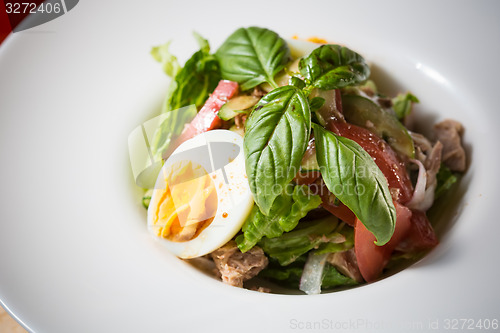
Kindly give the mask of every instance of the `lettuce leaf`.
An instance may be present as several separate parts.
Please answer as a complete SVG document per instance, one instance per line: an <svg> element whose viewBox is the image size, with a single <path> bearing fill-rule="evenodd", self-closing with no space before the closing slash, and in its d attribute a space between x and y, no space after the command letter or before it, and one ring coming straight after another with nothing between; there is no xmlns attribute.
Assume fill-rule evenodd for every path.
<svg viewBox="0 0 500 333"><path fill-rule="evenodd" d="M176 56L170 53L169 48L172 41L168 41L168 42L162 45L158 46L152 48L151 54L155 60L162 64L163 71L170 77L173 78L177 75L181 68L181 67Z"/></svg>
<svg viewBox="0 0 500 333"><path fill-rule="evenodd" d="M317 249L315 253L319 254L341 252L346 251L354 247L354 229L350 227L345 227L340 231L338 233L344 236L346 240L344 242L340 243L328 242L320 244Z"/></svg>
<svg viewBox="0 0 500 333"><path fill-rule="evenodd" d="M261 271L258 276L272 281L278 283L282 286L294 289L298 289L304 266L307 255L302 255L293 263L285 267L281 266L276 260L271 259L268 267ZM323 274L322 285L323 290L337 287L357 285L356 281L342 274L333 266L327 263L324 268Z"/></svg>
<svg viewBox="0 0 500 333"><path fill-rule="evenodd" d="M154 160L157 161L161 160L163 152L166 151L173 139L180 135L184 129L186 124L190 123L193 120L197 113L197 108L193 104L164 113L158 117L162 119L154 134L151 144L151 148Z"/></svg>
<svg viewBox="0 0 500 333"><path fill-rule="evenodd" d="M301 223L297 228L278 237L274 238L263 237L259 244L266 254L278 261L280 265L285 266L293 262L299 257L316 247L322 243L328 242L329 238L328 236L338 226L338 220L333 215L326 218L314 221Z"/></svg>
<svg viewBox="0 0 500 333"><path fill-rule="evenodd" d="M210 53L210 47L208 41L194 32L194 35L198 42L200 49L191 56L187 61L183 67L180 67L176 57L169 52L170 42L153 48L151 54L156 60L162 64L164 72L173 79L168 89L166 98L162 108L162 113L165 118L158 127L154 135L151 146L153 153L156 158L161 158L162 152L166 150L172 140L182 132L184 125L190 122L196 114L198 109L203 105L209 96L215 89L221 78L219 64L214 55Z"/></svg>
<svg viewBox="0 0 500 333"><path fill-rule="evenodd" d="M277 261L270 257L268 266L259 273L258 277L267 279L278 283L282 286L287 287L293 289L298 289L305 262L307 258L307 255L302 255L304 256L299 257L295 262L285 267L280 265Z"/></svg>
<svg viewBox="0 0 500 333"><path fill-rule="evenodd" d="M405 94L399 94L395 97L392 100L393 105L393 109L398 119L401 120L405 118L411 112L413 103L419 103L419 101L417 97L412 94L408 92Z"/></svg>
<svg viewBox="0 0 500 333"><path fill-rule="evenodd" d="M292 195L285 193L277 197L271 208L269 215L264 215L257 206L254 206L249 216L242 227L243 234L240 235L235 239L239 249L243 252L248 251L260 241L265 236L269 238L273 238L278 237L285 232L293 230L297 225L300 219L304 217L309 211L318 207L321 203L321 198L317 195L312 195L308 187L304 185L294 187Z"/></svg>
<svg viewBox="0 0 500 333"><path fill-rule="evenodd" d="M331 288L343 286L350 286L358 284L356 281L342 274L333 266L329 264L326 264L323 271L322 289L326 289Z"/></svg>
<svg viewBox="0 0 500 333"><path fill-rule="evenodd" d="M194 36L201 48L188 59L183 67L180 66L176 56L170 53L169 49L171 41L159 46L153 47L151 53L154 59L161 63L165 73L173 79L167 93L167 97L163 107L163 112L169 111L193 104L198 108L202 106L208 97L210 93L214 90L221 78L219 63L213 54L210 54L210 47L208 41L195 32Z"/></svg>
<svg viewBox="0 0 500 333"><path fill-rule="evenodd" d="M174 110L192 104L199 108L204 104L209 95L216 87L221 78L219 63L213 54L210 54L210 47L207 40L196 34L195 35L200 46L200 50L194 53L187 61L184 66L177 74L172 83L173 87L170 88L170 93L167 99L165 107L166 111Z"/></svg>
<svg viewBox="0 0 500 333"><path fill-rule="evenodd" d="M277 267L279 268L273 267L275 268L267 268L259 273L259 277L268 278L268 279L282 282L283 285L294 288L298 288L303 269L302 267Z"/></svg>
<svg viewBox="0 0 500 333"><path fill-rule="evenodd" d="M437 174L436 175L437 183L435 191L435 199L436 199L442 196L446 191L450 189L453 184L457 182L458 178L456 174L455 174L447 167L443 164L441 164L440 168Z"/></svg>

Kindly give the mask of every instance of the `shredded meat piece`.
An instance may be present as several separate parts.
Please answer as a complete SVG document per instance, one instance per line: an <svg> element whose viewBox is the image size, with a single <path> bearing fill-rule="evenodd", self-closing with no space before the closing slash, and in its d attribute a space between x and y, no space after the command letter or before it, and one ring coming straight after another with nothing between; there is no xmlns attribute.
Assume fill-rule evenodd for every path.
<svg viewBox="0 0 500 333"><path fill-rule="evenodd" d="M462 124L453 120L447 119L435 125L434 128L437 140L441 142L443 146L442 159L443 162L450 170L462 172L466 170L466 157L465 152L462 146L461 139L464 130Z"/></svg>
<svg viewBox="0 0 500 333"><path fill-rule="evenodd" d="M211 255L219 272L223 282L227 284L239 287L243 287L243 282L255 276L268 265L268 260L263 251L260 247L255 246L250 250L244 253L241 252L234 241L229 241L227 244L211 253Z"/></svg>
<svg viewBox="0 0 500 333"><path fill-rule="evenodd" d="M442 156L443 146L441 142L437 141L428 154L426 159L423 163L426 170L427 176L427 183L426 188L433 186L435 187L437 181L436 176L440 168Z"/></svg>
<svg viewBox="0 0 500 333"><path fill-rule="evenodd" d="M425 194L422 198L422 200L413 201L409 207L424 211L431 207L434 200L434 194L437 183L436 177L441 165L443 144L438 140L434 145L423 135L416 133L410 132L412 138L415 146L415 159L421 162L426 172L425 183ZM417 166L417 164L413 164L412 165Z"/></svg>
<svg viewBox="0 0 500 333"><path fill-rule="evenodd" d="M349 249L351 250L340 252L332 253L327 257L327 261L336 268L343 274L353 279L358 282L363 282L362 276L359 270L355 254L354 249Z"/></svg>
<svg viewBox="0 0 500 333"><path fill-rule="evenodd" d="M235 124L237 128L244 128L247 119L247 115L245 114L240 114L236 115L234 119L235 119Z"/></svg>
<svg viewBox="0 0 500 333"><path fill-rule="evenodd" d="M260 287L254 286L249 289L255 291L256 291L264 293L270 293L271 291L271 289L266 287L258 286Z"/></svg>
<svg viewBox="0 0 500 333"><path fill-rule="evenodd" d="M392 100L389 98L384 98L380 97L378 98L377 99L378 103L384 108L391 108L393 105Z"/></svg>
<svg viewBox="0 0 500 333"><path fill-rule="evenodd" d="M432 149L432 144L424 135L417 133L413 132L409 132L411 136L414 143L415 149L415 158L417 159L423 163L426 161L428 152Z"/></svg>
<svg viewBox="0 0 500 333"><path fill-rule="evenodd" d="M373 98L375 95L375 91L369 86L366 85L364 86L359 87L362 93L366 94L369 98Z"/></svg>
<svg viewBox="0 0 500 333"><path fill-rule="evenodd" d="M412 138L415 146L415 158L421 162L424 166L426 170L427 176L427 188L436 181L436 175L440 168L442 157L443 144L438 140L434 145L423 135L418 133L410 132Z"/></svg>
<svg viewBox="0 0 500 333"><path fill-rule="evenodd" d="M251 95L256 97L261 98L266 95L266 92L264 90L257 86L257 87L253 88L255 89L253 90Z"/></svg>

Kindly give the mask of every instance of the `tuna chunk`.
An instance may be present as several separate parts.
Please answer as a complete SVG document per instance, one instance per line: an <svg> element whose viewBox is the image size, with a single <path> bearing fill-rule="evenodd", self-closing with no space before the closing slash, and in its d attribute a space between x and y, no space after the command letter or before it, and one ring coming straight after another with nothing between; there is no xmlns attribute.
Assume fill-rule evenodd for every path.
<svg viewBox="0 0 500 333"><path fill-rule="evenodd" d="M349 277L358 282L362 282L363 279L359 270L357 263L356 257L353 249L346 251L333 253L328 256L327 261L332 265L338 269L341 273Z"/></svg>
<svg viewBox="0 0 500 333"><path fill-rule="evenodd" d="M223 282L227 284L239 287L243 287L243 282L255 276L268 265L268 260L263 251L260 247L255 246L250 250L244 253L241 252L234 241L227 242L227 244L211 253L211 255L219 272Z"/></svg>
<svg viewBox="0 0 500 333"><path fill-rule="evenodd" d="M466 167L466 156L461 141L461 137L463 133L463 128L462 124L456 121L447 119L435 125L434 128L437 140L441 142L443 146L442 157L442 162L451 170L461 172L465 171Z"/></svg>

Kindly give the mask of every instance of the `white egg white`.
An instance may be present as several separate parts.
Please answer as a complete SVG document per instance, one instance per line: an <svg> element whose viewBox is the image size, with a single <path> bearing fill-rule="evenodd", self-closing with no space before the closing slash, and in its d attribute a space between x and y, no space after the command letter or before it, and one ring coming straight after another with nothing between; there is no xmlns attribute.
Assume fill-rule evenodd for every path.
<svg viewBox="0 0 500 333"><path fill-rule="evenodd" d="M161 237L157 237L153 228L153 217L157 208L150 205L148 212L148 227L152 234L173 253L179 257L185 259L199 257L214 251L232 239L239 231L253 206L254 201L249 186L245 170L245 162L243 150L243 137L229 130L213 130L201 134L181 144L166 161L158 176L152 196L151 203L157 202L156 197L160 195L165 187L164 171L178 161L190 161L203 167L213 180L217 194L218 205L214 219L198 236L188 241L180 242L174 242ZM221 150L220 143L228 143ZM209 159L205 153L209 152Z"/></svg>

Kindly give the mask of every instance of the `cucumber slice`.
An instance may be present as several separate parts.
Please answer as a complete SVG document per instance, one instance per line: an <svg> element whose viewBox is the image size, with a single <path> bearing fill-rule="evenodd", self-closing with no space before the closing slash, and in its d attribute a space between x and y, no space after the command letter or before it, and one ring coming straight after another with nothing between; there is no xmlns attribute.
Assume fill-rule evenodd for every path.
<svg viewBox="0 0 500 333"><path fill-rule="evenodd" d="M241 96L238 96L231 99L224 104L221 108L218 113L219 118L223 120L229 120L233 118L237 115L254 106L259 100L259 98L255 96L250 96L245 95Z"/></svg>
<svg viewBox="0 0 500 333"><path fill-rule="evenodd" d="M370 130L388 142L388 143L396 152L414 159L415 151L413 141L407 130L396 117L382 109L378 104L367 98L357 95L351 95L347 94L342 96L342 106L344 115L347 121L353 124Z"/></svg>

